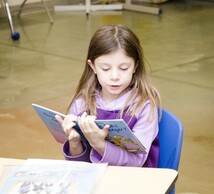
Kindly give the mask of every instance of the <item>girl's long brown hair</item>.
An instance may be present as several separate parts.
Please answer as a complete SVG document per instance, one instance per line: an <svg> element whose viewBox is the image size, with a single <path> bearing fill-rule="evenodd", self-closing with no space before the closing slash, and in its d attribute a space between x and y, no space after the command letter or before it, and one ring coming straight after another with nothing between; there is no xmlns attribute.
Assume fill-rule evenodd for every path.
<svg viewBox="0 0 214 194"><path fill-rule="evenodd" d="M92 63L100 56L111 53L115 51L120 48L124 49L126 55L134 59L136 67L136 69L129 87L132 89L132 93L125 103L123 108L120 112L120 117L122 117L124 111L127 106L129 101L139 99L132 107L129 107L129 113L133 116L134 113L142 107L147 99L149 99L152 108L152 112L160 106L160 97L158 91L151 85L149 80L147 76L146 69L144 63L143 56L143 52L138 38L130 29L125 26L121 25L108 25L100 28L96 31L91 40L89 45L87 57L85 63L85 68L78 84L75 92L68 109L69 110L74 100L81 96L85 102L88 113L92 115L96 115L96 105L95 94L101 87L98 81L96 76L90 66L89 66L87 61L90 59Z"/></svg>

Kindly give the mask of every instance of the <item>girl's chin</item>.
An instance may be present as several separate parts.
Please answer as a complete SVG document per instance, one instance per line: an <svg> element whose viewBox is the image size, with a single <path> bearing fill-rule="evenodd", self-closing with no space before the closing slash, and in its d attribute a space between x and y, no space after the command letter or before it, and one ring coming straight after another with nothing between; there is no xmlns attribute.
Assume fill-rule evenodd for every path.
<svg viewBox="0 0 214 194"><path fill-rule="evenodd" d="M112 85L109 89L110 94L111 92L114 93L121 93L121 87L117 86L119 87L113 86Z"/></svg>
<svg viewBox="0 0 214 194"><path fill-rule="evenodd" d="M119 89L113 89L108 91L109 94L112 95L118 96L118 97L124 94L126 90L125 91L118 88Z"/></svg>

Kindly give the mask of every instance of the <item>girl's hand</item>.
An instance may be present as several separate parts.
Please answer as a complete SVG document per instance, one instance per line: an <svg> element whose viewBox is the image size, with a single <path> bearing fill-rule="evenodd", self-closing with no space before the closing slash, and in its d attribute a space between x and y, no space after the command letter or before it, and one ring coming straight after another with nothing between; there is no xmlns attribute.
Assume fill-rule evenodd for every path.
<svg viewBox="0 0 214 194"><path fill-rule="evenodd" d="M101 129L96 125L95 121L96 117L94 116L87 115L86 111L85 114L84 112L80 118L80 116L77 118L79 126L82 132L88 141L91 146L92 147L101 155L103 155L105 150L105 139L108 133L109 125L104 126L104 127L105 128Z"/></svg>
<svg viewBox="0 0 214 194"><path fill-rule="evenodd" d="M74 126L76 125L74 121L77 120L77 117L72 115L66 115L65 119L64 120L58 115L55 116L55 117L58 122L61 123L63 129L68 140L73 142L77 142L78 143L81 139L79 133L75 130Z"/></svg>
<svg viewBox="0 0 214 194"><path fill-rule="evenodd" d="M58 115L55 116L55 117L57 121L61 124L66 136L68 141L69 141L70 153L72 155L78 155L82 153L83 151L83 147L81 141L81 137L77 131L75 130L74 126L76 125L74 121L78 120L77 119L77 117L73 115L66 115L65 119L64 120Z"/></svg>

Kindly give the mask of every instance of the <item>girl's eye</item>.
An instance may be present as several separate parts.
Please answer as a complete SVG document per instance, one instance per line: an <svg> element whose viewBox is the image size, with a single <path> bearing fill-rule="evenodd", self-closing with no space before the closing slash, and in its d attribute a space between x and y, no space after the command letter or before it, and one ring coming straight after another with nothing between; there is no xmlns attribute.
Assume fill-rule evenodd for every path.
<svg viewBox="0 0 214 194"><path fill-rule="evenodd" d="M110 69L108 68L103 68L102 70L104 71L108 71Z"/></svg>
<svg viewBox="0 0 214 194"><path fill-rule="evenodd" d="M128 68L119 68L123 71L129 70L128 69Z"/></svg>

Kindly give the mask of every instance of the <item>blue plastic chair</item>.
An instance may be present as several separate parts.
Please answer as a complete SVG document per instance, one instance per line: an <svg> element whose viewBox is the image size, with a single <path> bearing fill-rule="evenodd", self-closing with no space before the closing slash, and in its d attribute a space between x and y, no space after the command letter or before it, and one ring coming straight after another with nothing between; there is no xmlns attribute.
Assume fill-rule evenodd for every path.
<svg viewBox="0 0 214 194"><path fill-rule="evenodd" d="M159 124L159 134L158 134L160 145L160 151L159 155L158 168L166 168L173 169L177 171L179 166L181 152L183 139L183 134L184 130L182 124L178 118L171 113L165 109L163 107L162 111L162 115L161 120ZM175 192L175 186L174 184L169 193L170 194L174 194Z"/></svg>

